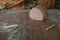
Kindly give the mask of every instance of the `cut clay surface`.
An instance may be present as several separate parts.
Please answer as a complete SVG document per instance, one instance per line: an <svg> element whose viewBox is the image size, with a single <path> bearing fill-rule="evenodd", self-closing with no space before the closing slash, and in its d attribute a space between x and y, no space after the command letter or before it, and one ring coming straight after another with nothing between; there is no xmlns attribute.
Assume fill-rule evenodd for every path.
<svg viewBox="0 0 60 40"><path fill-rule="evenodd" d="M37 8L35 7L31 9L30 12L29 17L34 20L42 21L43 20L43 16L44 16L42 12L43 11L41 11Z"/></svg>

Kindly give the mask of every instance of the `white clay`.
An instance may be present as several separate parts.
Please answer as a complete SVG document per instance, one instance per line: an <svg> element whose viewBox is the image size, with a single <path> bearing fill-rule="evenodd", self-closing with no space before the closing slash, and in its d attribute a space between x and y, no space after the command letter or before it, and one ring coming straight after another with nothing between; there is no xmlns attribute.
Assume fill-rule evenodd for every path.
<svg viewBox="0 0 60 40"><path fill-rule="evenodd" d="M30 18L34 20L41 21L45 18L44 17L43 12L38 9L38 8L35 7L31 9L29 15Z"/></svg>

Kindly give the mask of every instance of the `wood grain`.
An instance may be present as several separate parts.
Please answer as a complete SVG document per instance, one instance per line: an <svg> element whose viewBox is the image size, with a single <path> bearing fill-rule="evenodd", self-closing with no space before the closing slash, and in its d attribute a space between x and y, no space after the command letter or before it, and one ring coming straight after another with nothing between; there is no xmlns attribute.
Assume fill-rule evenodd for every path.
<svg viewBox="0 0 60 40"><path fill-rule="evenodd" d="M24 2L23 1L25 0L0 0L0 4L2 5L8 3L8 6L6 8L14 10L19 9L23 9L24 7Z"/></svg>
<svg viewBox="0 0 60 40"><path fill-rule="evenodd" d="M43 5L47 7L48 8L54 8L55 2L55 0L38 0L40 5Z"/></svg>
<svg viewBox="0 0 60 40"><path fill-rule="evenodd" d="M0 31L0 40L7 40L8 38L8 33L5 32L1 33Z"/></svg>

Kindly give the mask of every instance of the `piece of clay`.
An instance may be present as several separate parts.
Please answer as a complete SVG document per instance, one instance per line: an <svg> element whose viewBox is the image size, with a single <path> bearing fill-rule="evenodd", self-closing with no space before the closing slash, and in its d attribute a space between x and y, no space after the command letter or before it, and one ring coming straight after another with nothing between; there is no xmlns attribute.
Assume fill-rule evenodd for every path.
<svg viewBox="0 0 60 40"><path fill-rule="evenodd" d="M43 21L46 17L47 13L46 15L46 11L43 7L37 6L35 7L30 10L29 17L34 20L41 21Z"/></svg>

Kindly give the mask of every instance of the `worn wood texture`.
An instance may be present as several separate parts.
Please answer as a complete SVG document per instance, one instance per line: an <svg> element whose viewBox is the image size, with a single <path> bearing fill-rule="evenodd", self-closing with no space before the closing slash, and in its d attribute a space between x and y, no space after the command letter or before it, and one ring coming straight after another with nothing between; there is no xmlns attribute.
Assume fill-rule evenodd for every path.
<svg viewBox="0 0 60 40"><path fill-rule="evenodd" d="M0 40L7 40L8 38L8 33L4 32L1 33L0 31Z"/></svg>
<svg viewBox="0 0 60 40"><path fill-rule="evenodd" d="M40 5L43 5L47 7L48 8L54 8L55 6L55 0L38 0Z"/></svg>
<svg viewBox="0 0 60 40"><path fill-rule="evenodd" d="M50 29L51 30L46 30L46 28L56 23L54 23L54 22L48 19L46 19L43 21L42 22L33 20L29 18L28 14L27 17L28 15L27 20L28 18L27 22L29 22L25 25L26 27L26 40L60 40L60 30L57 25Z"/></svg>
<svg viewBox="0 0 60 40"><path fill-rule="evenodd" d="M20 11L18 12L17 11L13 11L13 12L12 11L9 12L9 11L4 11L4 12L1 12L1 14L0 15L2 15L0 16L1 19L0 19L0 24L1 22L4 21L5 24L6 21L4 21L4 20L8 20L8 23L12 24L19 23L19 21L22 26L21 27L23 27L23 26L26 27L20 31L24 30L24 32L23 32L25 36L26 39L25 40L60 40L60 29L58 28L57 24L54 27L48 30L45 29L56 23L50 20L50 19L45 19L45 20L43 20L41 23L40 21L36 21L29 18L29 14L28 14L29 12L27 13L27 12L24 12L20 14ZM58 12L57 11L54 11L52 10L52 11L49 11L49 13L51 13L51 16L48 17L55 16L52 19L54 19L55 21L58 21L60 23L60 20L59 21L58 20L59 18L56 17L56 16L60 16L60 15L57 15ZM19 27L19 30L20 30L20 27ZM1 16L3 16L3 17L1 17ZM52 13L54 13L52 14ZM10 15L10 14L12 14ZM4 18L2 19L2 18ZM3 19L5 19L3 20ZM56 19L58 19L56 20ZM19 13L19 14L18 13ZM3 14L4 14L4 15ZM9 16L8 15L9 15ZM59 26L60 27L60 26ZM24 29L25 29L25 30ZM19 32L18 32L19 33ZM23 35L23 34L22 34ZM10 36L11 36L11 35ZM20 37L19 37L20 38Z"/></svg>
<svg viewBox="0 0 60 40"><path fill-rule="evenodd" d="M6 6L5 8L13 10L18 10L16 9L20 10L18 9L24 9L24 0L0 0L0 7L1 5Z"/></svg>
<svg viewBox="0 0 60 40"><path fill-rule="evenodd" d="M60 38L60 31L58 27L56 26L48 30L45 29L51 25L53 25L53 24L50 19L50 22L49 20L45 20L42 22L31 20L30 21L28 24L27 26L26 24L27 28L27 33L26 31L27 40L60 40L59 36Z"/></svg>
<svg viewBox="0 0 60 40"><path fill-rule="evenodd" d="M60 30L58 26L57 27L56 23L49 19L48 18L42 21L43 22L33 20L29 18L29 14L21 14L21 17L20 17L23 23L25 20L25 24L26 32L25 37L26 39L24 40L60 40ZM48 30L45 29L49 27L52 25L55 24L55 26Z"/></svg>
<svg viewBox="0 0 60 40"><path fill-rule="evenodd" d="M8 8L10 10L24 10L25 5L24 7L24 1L12 7Z"/></svg>

